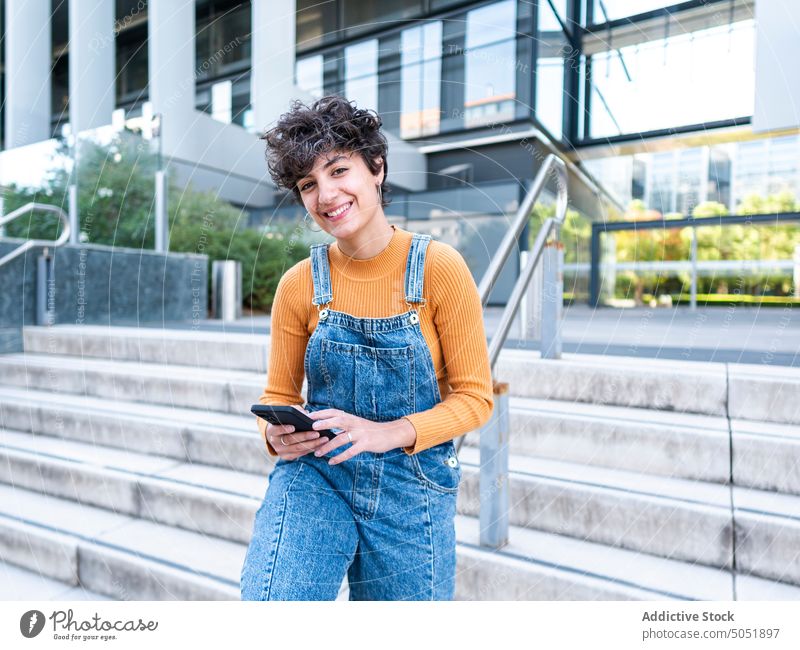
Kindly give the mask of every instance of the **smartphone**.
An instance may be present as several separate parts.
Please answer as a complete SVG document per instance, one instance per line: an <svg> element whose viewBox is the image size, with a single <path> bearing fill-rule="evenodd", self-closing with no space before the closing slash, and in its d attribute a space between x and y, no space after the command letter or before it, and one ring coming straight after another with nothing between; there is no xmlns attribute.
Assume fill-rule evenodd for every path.
<svg viewBox="0 0 800 650"><path fill-rule="evenodd" d="M291 425L295 427L295 432L312 431L314 420L301 411L291 406L274 406L259 404L255 404L251 406L251 412L257 416L275 425ZM319 434L332 440L337 434L327 428L323 430L318 430Z"/></svg>

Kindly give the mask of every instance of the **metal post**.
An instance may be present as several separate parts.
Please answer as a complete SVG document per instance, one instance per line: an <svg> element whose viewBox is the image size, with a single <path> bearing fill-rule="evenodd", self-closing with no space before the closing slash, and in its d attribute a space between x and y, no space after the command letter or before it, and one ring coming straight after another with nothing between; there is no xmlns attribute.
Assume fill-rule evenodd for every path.
<svg viewBox="0 0 800 650"><path fill-rule="evenodd" d="M37 260L36 293L36 325L53 325L55 312L55 290L52 265L52 257L46 247Z"/></svg>
<svg viewBox="0 0 800 650"><path fill-rule="evenodd" d="M598 307L600 300L600 281L601 245L600 239L603 232L598 226L599 224L592 224L590 251L590 267L589 290L589 306L594 307Z"/></svg>
<svg viewBox="0 0 800 650"><path fill-rule="evenodd" d="M602 247L603 251L601 261L601 283L600 285L601 293L605 295L609 303L613 303L616 295L616 263L617 259L616 236L614 232L607 232L603 240Z"/></svg>
<svg viewBox="0 0 800 650"><path fill-rule="evenodd" d="M519 336L521 340L539 340L541 336L541 327L542 309L541 305L542 287L542 269L541 261L534 270L533 274L520 303L519 314ZM520 269L524 269L527 265L530 253L529 251L522 251L520 259Z"/></svg>
<svg viewBox="0 0 800 650"><path fill-rule="evenodd" d="M697 305L697 279L698 275L697 264L697 235L696 228L692 227L691 231L692 235L691 246L691 272L690 305L690 309L695 312Z"/></svg>
<svg viewBox="0 0 800 650"><path fill-rule="evenodd" d="M226 321L234 321L241 317L242 312L241 279L241 262L233 260L225 261L212 261L212 317Z"/></svg>
<svg viewBox="0 0 800 650"><path fill-rule="evenodd" d="M75 244L79 243L79 226L78 203L77 185L73 183L74 184L69 185L68 192L69 219L70 227L70 243Z"/></svg>
<svg viewBox="0 0 800 650"><path fill-rule="evenodd" d="M563 273L564 245L558 241L550 241L543 251L542 267L543 269L541 325L541 357L549 359L560 359L562 351L561 329L563 305Z"/></svg>
<svg viewBox="0 0 800 650"><path fill-rule="evenodd" d="M480 531L480 545L493 548L500 548L508 543L510 498L508 481L509 439L509 387L507 383L493 382L494 406L491 418L482 428L480 438L480 470L479 481L480 503L479 513Z"/></svg>
<svg viewBox="0 0 800 650"><path fill-rule="evenodd" d="M160 169L155 172L155 250L159 252L167 252L169 244L168 240L169 236L166 214L166 176L164 170Z"/></svg>
<svg viewBox="0 0 800 650"><path fill-rule="evenodd" d="M794 264L793 274L794 294L794 298L800 298L800 245L796 245L793 258Z"/></svg>

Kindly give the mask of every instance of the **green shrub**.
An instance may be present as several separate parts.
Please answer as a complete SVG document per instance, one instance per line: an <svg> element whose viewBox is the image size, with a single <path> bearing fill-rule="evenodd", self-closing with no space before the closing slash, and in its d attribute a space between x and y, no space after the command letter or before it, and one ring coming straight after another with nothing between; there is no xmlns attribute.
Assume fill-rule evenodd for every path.
<svg viewBox="0 0 800 650"><path fill-rule="evenodd" d="M290 226L273 227L266 234L247 228L247 213L219 198L212 191L198 192L190 186L178 187L168 174L169 250L173 252L203 253L209 257L209 296L210 300L211 263L216 260L239 260L242 266L242 293L244 305L258 311L269 311L278 282L285 270L308 255L308 244L302 237L302 231L289 232ZM122 131L106 146L90 140L82 140L79 145L78 188L78 210L81 221L81 241L92 243L147 250L153 248L155 239L154 178L158 160L149 143L129 131ZM66 212L68 208L68 187L72 180L66 170L55 159L42 187L34 188L11 186L3 188L5 213L32 201L57 205ZM58 218L47 213L27 214L8 225L6 232L9 237L56 239L60 229ZM67 156L69 152L63 145L57 151L57 156Z"/></svg>

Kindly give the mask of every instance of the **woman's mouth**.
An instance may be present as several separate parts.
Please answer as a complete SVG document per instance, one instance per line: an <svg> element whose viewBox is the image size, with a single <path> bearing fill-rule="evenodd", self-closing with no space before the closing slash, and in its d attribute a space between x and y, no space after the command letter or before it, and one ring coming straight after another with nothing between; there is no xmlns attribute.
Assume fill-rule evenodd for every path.
<svg viewBox="0 0 800 650"><path fill-rule="evenodd" d="M330 221L336 221L340 220L349 213L349 211L352 206L352 202L350 202L342 206L341 206L331 213L323 213L326 218Z"/></svg>

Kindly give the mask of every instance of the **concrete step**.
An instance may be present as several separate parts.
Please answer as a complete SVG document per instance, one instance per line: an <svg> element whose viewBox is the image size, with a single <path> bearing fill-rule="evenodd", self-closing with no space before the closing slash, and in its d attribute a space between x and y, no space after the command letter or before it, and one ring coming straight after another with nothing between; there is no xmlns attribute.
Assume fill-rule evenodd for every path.
<svg viewBox="0 0 800 650"><path fill-rule="evenodd" d="M226 332L162 329L142 327L113 327L97 325L59 325L54 327L26 327L22 334L25 352L111 360L248 371L262 374L266 372L269 347L269 335L265 332L263 336Z"/></svg>
<svg viewBox="0 0 800 650"><path fill-rule="evenodd" d="M265 379L262 375L240 371L224 370L98 359L51 355L0 354L0 382L4 385L50 392L92 396L117 401L128 401L193 408L209 411L247 415L251 406L262 393Z"/></svg>
<svg viewBox="0 0 800 650"><path fill-rule="evenodd" d="M0 485L0 560L35 572L40 575L62 583L75 594L82 590L120 600L239 600L239 578L248 546L134 518L121 514L20 488ZM337 600L348 600L349 592L345 579Z"/></svg>
<svg viewBox="0 0 800 650"><path fill-rule="evenodd" d="M598 468L557 461L521 457L512 459L510 479L512 507L509 520L515 525L663 557L721 568L731 568L734 538L730 524L730 492L725 486ZM173 460L5 430L0 435L0 481L136 517L246 544L249 540L253 517L267 487L267 476L177 462ZM800 566L795 551L800 535L800 498L735 488L733 493L737 531L737 566L740 571L800 585ZM459 500L459 513L477 518L479 510L478 450L464 449L461 456L464 474Z"/></svg>
<svg viewBox="0 0 800 650"><path fill-rule="evenodd" d="M566 354L559 360L543 360L536 351L505 349L499 357L496 376L509 383L513 395L525 397L703 414L788 424L800 424L800 400L792 398L800 395L800 369L752 364L731 364L610 356ZM58 326L52 328L26 327L23 333L26 352L99 358L150 363L183 365L198 368L214 367L263 374L269 348L269 336L144 328L108 328L96 326Z"/></svg>
<svg viewBox="0 0 800 650"><path fill-rule="evenodd" d="M0 388L0 427L50 437L55 437L139 453L166 457L189 463L223 467L251 473L267 474L275 459L269 455L257 430L255 416L231 414L199 409L121 401L20 388Z"/></svg>
<svg viewBox="0 0 800 650"><path fill-rule="evenodd" d="M514 456L509 463L510 522L517 526L559 534L643 553L721 568L731 568L733 544L736 544L737 571L800 586L800 497L744 488L719 485L682 479L667 478L551 460ZM479 452L473 449L462 449L461 459L464 472L459 498L459 511L477 516L479 501ZM731 522L731 498L734 506L735 537Z"/></svg>
<svg viewBox="0 0 800 650"><path fill-rule="evenodd" d="M508 544L496 551L479 546L479 524L476 518L457 516L456 528L459 541L458 558L458 599L473 600L732 600L734 578L737 600L797 600L800 596L800 588L751 576L674 560L666 559L555 534L511 526Z"/></svg>
<svg viewBox="0 0 800 650"><path fill-rule="evenodd" d="M246 550L245 546L131 518L127 516L22 489L0 485L0 560L65 583L66 588L82 589L117 600L193 600L238 598L238 578ZM511 544L498 551L478 546L478 521L472 518L457 515L457 600L565 599L596 600L730 599L731 576L728 572L645 555L542 532L511 528ZM800 589L745 576L737 576L739 599L800 599ZM347 600L348 593L345 579L338 600Z"/></svg>
<svg viewBox="0 0 800 650"><path fill-rule="evenodd" d="M717 417L521 398L511 398L511 454L554 459L670 477L712 482L727 483L730 477L728 419ZM264 447L252 415L236 415L200 409L139 403L16 388L0 387L0 426L9 429L54 436L248 472L266 473L274 462ZM800 429L791 425L733 420L734 484L800 495ZM477 446L479 437L474 432L467 435L464 446Z"/></svg>
<svg viewBox="0 0 800 650"><path fill-rule="evenodd" d="M88 506L12 486L0 486L0 559L56 580L119 600L234 600L239 597L238 577L246 548L242 545L138 519L112 511Z"/></svg>
<svg viewBox="0 0 800 650"><path fill-rule="evenodd" d="M0 434L0 482L112 511L118 513L240 543L248 543L253 519L267 487L267 475L250 474L102 447L89 444L3 430Z"/></svg>
<svg viewBox="0 0 800 650"><path fill-rule="evenodd" d="M31 601L35 600L66 601L101 601L110 600L110 598L90 591L80 586L75 587L39 574L37 571L27 570L5 562L0 562L0 601Z"/></svg>

